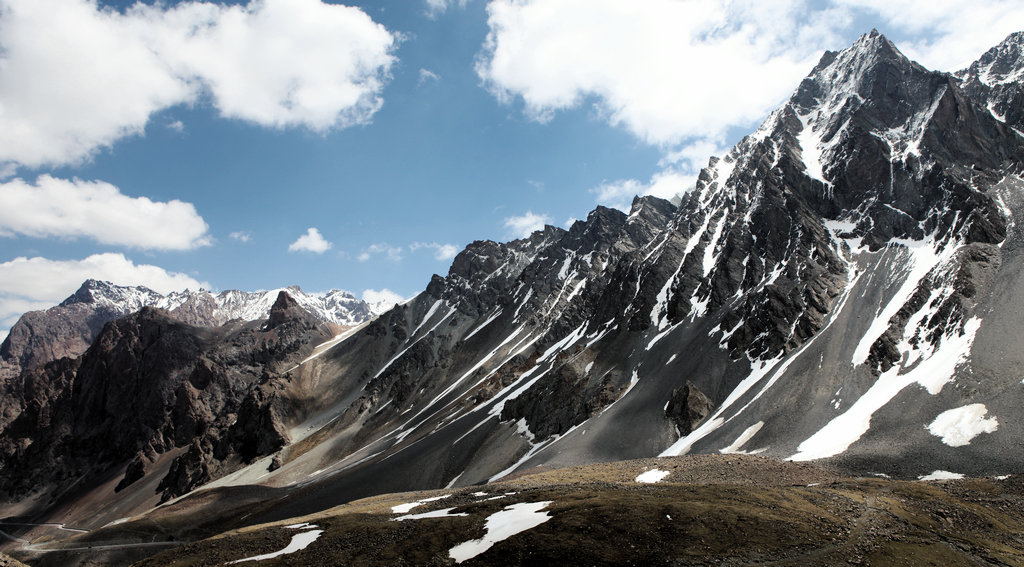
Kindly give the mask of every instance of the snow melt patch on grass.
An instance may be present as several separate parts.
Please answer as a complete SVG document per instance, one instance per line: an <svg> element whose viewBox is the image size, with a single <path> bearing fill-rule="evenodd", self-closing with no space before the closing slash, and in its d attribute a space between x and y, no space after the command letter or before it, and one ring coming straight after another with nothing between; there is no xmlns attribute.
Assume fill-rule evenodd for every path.
<svg viewBox="0 0 1024 567"><path fill-rule="evenodd" d="M983 433L994 433L998 427L998 420L994 417L986 418L987 409L984 404L976 403L948 410L938 415L935 419L927 428L931 434L942 438L942 442L952 447L959 447L967 445L976 437Z"/></svg>
<svg viewBox="0 0 1024 567"><path fill-rule="evenodd" d="M318 539L324 530L315 530L306 532L293 536L291 542L283 549L272 553L250 557L229 562L228 564L233 564L252 561L262 561L297 552L305 548Z"/></svg>
<svg viewBox="0 0 1024 567"><path fill-rule="evenodd" d="M922 481L947 480L954 480L963 479L965 475L958 473L940 470L934 470L931 474L920 476L917 478Z"/></svg>
<svg viewBox="0 0 1024 567"><path fill-rule="evenodd" d="M508 506L503 510L490 515L486 520L485 527L486 532L483 538L464 542L452 548L449 553L456 563L461 563L479 555L491 548L494 544L522 532L533 528L552 519L547 512L540 512L553 502L551 501L531 503L521 503Z"/></svg>
<svg viewBox="0 0 1024 567"><path fill-rule="evenodd" d="M649 483L651 484L660 482L671 474L671 472L657 469L652 469L639 475L635 478L635 482L642 483Z"/></svg>
<svg viewBox="0 0 1024 567"><path fill-rule="evenodd" d="M420 500L415 502L397 505L392 507L392 513L399 514L406 514L414 508L427 503L444 499L452 496L449 494Z"/></svg>
<svg viewBox="0 0 1024 567"><path fill-rule="evenodd" d="M455 517L466 516L469 514L463 513L458 513L452 514L451 511L455 509L454 507L417 514L409 514L393 518L392 521L397 521L414 520L434 518Z"/></svg>

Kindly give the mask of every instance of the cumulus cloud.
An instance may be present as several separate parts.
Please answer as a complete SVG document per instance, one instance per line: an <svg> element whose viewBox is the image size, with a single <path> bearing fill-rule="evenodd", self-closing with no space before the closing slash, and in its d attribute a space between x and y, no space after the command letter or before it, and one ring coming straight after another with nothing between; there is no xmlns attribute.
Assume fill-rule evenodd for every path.
<svg viewBox="0 0 1024 567"><path fill-rule="evenodd" d="M646 142L671 145L694 135L722 136L731 125L754 122L766 114L812 66L817 53L798 49L804 42L795 26L802 3L795 0L774 2L721 0L682 3L674 0L646 0L643 9L615 0L493 0L488 6L490 32L476 72L500 98L521 97L529 113L542 120L550 118L554 112L578 106L587 99L595 99L603 115L613 124L625 127Z"/></svg>
<svg viewBox="0 0 1024 567"><path fill-rule="evenodd" d="M420 249L433 249L435 259L443 261L452 259L459 253L459 248L451 244L441 244L434 242L429 243L415 242L409 246L410 251L414 252Z"/></svg>
<svg viewBox="0 0 1024 567"><path fill-rule="evenodd" d="M899 2L884 0L835 0L837 5L879 17L894 31L908 35L906 41L900 41L899 46L907 55L932 69L954 71L966 67L983 53L1010 34L1021 30L1024 19L1024 4L1017 0L989 0L985 2L970 0L906 0Z"/></svg>
<svg viewBox="0 0 1024 567"><path fill-rule="evenodd" d="M404 248L400 246L392 246L387 243L376 243L363 250L357 257L359 261L364 262L370 260L373 256L382 254L392 261L398 261L403 260Z"/></svg>
<svg viewBox="0 0 1024 567"><path fill-rule="evenodd" d="M386 288L379 290L368 289L363 291L362 296L362 300L374 306L376 312L382 312L393 307L393 306L404 302L406 300L402 296Z"/></svg>
<svg viewBox="0 0 1024 567"><path fill-rule="evenodd" d="M0 111L0 162L35 167L77 163L126 136L141 134L153 113L175 105L209 100L222 115L270 127L306 127L318 132L367 122L382 104L381 92L393 61L398 38L357 8L327 4L317 0L260 0L238 7L191 1L174 5L138 3L123 13L100 7L92 0L1 0L0 9Z"/></svg>
<svg viewBox="0 0 1024 567"><path fill-rule="evenodd" d="M0 184L0 236L10 237L18 234L35 237L91 238L103 244L120 245L147 249L186 250L208 245L210 240L207 234L208 226L192 204L180 201L156 202L144 197L128 197L116 187L105 182L61 179L43 175L31 184L19 178Z"/></svg>
<svg viewBox="0 0 1024 567"><path fill-rule="evenodd" d="M805 0L707 0L695 3L672 0L645 0L642 7L616 0L494 0L488 4L489 35L477 63L477 72L491 91L503 101L522 100L529 115L544 122L560 111L594 102L602 119L628 130L645 142L671 148L698 138L724 140L731 128L751 128L790 94L826 49L844 49L849 43L851 21L875 21L885 30L907 35L899 40L909 54L935 69L950 70L963 66L1020 26L1024 18L1024 5L1015 0L997 0L981 3L968 0L911 0L902 3L885 0L834 0L812 3Z"/></svg>
<svg viewBox="0 0 1024 567"><path fill-rule="evenodd" d="M322 254L333 247L333 244L325 239L317 228L310 226L305 234L299 237L296 241L289 245L288 250L291 252L304 251L318 254Z"/></svg>
<svg viewBox="0 0 1024 567"><path fill-rule="evenodd" d="M236 231L230 233L229 236L232 239L244 243L251 241L251 233L244 231Z"/></svg>
<svg viewBox="0 0 1024 567"><path fill-rule="evenodd" d="M526 238L536 231L542 230L544 226L552 222L552 218L545 214L536 214L530 211L523 215L504 218L504 226L512 237L517 238Z"/></svg>
<svg viewBox="0 0 1024 567"><path fill-rule="evenodd" d="M26 311L48 308L60 302L72 293L87 279L105 280L120 285L143 285L161 293L189 289L209 288L209 284L201 282L186 274L171 272L154 265L136 264L122 254L106 253L93 255L81 260L54 260L41 257L19 257L7 262L0 263L0 327L8 328Z"/></svg>

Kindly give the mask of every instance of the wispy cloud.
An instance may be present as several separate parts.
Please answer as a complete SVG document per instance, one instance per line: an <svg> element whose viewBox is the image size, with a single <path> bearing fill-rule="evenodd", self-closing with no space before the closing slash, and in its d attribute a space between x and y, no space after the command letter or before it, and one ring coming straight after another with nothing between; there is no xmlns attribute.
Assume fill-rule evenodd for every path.
<svg viewBox="0 0 1024 567"><path fill-rule="evenodd" d="M237 231L229 233L229 237L232 239L244 243L249 242L251 238L251 233L244 231Z"/></svg>
<svg viewBox="0 0 1024 567"><path fill-rule="evenodd" d="M534 232L543 229L545 225L552 223L551 217L545 214L536 214L529 210L528 212L520 216L506 217L504 220L504 225L509 235L515 238L525 238Z"/></svg>
<svg viewBox="0 0 1024 567"><path fill-rule="evenodd" d="M427 7L427 15L432 18L436 17L447 10L451 5L457 5L464 8L469 0L425 0Z"/></svg>
<svg viewBox="0 0 1024 567"><path fill-rule="evenodd" d="M420 249L433 249L435 259L443 261L452 259L458 254L459 250L457 246L450 244L441 244L434 242L429 243L419 242L415 242L409 246L410 251L414 252Z"/></svg>
<svg viewBox="0 0 1024 567"><path fill-rule="evenodd" d="M156 202L144 197L128 197L116 187L106 182L60 179L43 174L32 184L18 178L0 184L0 236L12 236L18 234L34 237L89 238L101 243L147 249L170 250L189 250L210 244L207 224L192 204L180 201Z"/></svg>
<svg viewBox="0 0 1024 567"><path fill-rule="evenodd" d="M304 251L318 254L322 254L333 247L333 244L325 239L317 228L310 226L305 234L300 237L287 248L291 252Z"/></svg>
<svg viewBox="0 0 1024 567"><path fill-rule="evenodd" d="M398 38L357 8L323 3L318 0L266 0L237 7L188 0L174 5L138 3L122 14L100 6L93 0L4 0L0 16L0 49L5 59L0 71L0 132L0 164L7 162L32 167L78 163L126 136L141 134L150 118L157 112L179 104L210 101L223 116L274 128L302 126L319 132L367 122L382 104L381 92L388 77Z"/></svg>
<svg viewBox="0 0 1024 567"><path fill-rule="evenodd" d="M440 76L434 72L424 68L419 69L419 74L418 85L421 86L427 82L436 81L440 81Z"/></svg>
<svg viewBox="0 0 1024 567"><path fill-rule="evenodd" d="M403 260L404 248L399 246L392 246L387 243L376 243L363 250L356 258L362 262L368 261L373 257L377 255L384 255L391 261L398 261Z"/></svg>

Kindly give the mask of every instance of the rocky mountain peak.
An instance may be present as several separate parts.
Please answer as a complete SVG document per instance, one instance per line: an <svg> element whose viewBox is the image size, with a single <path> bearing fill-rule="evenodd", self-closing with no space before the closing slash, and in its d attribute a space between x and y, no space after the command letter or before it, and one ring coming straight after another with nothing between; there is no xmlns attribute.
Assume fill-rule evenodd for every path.
<svg viewBox="0 0 1024 567"><path fill-rule="evenodd" d="M1017 32L1010 35L1002 42L988 51L978 60L965 69L953 74L963 82L962 89L989 110L992 116L1020 131L1024 129L1024 89L1021 85L1024 78L1024 32Z"/></svg>
<svg viewBox="0 0 1024 567"><path fill-rule="evenodd" d="M267 325L267 329L274 328L291 320L310 317L310 316L287 291L281 290L270 310Z"/></svg>
<svg viewBox="0 0 1024 567"><path fill-rule="evenodd" d="M980 58L965 69L955 74L963 78L971 77L988 86L993 86L1019 82L1024 74L1024 32L1016 32L1011 34L999 44L991 48Z"/></svg>
<svg viewBox="0 0 1024 567"><path fill-rule="evenodd" d="M65 306L79 303L86 304L101 302L112 303L122 302L134 298L143 301L154 299L161 296L160 294L144 286L119 286L110 282L93 279L86 279L76 292L64 300L60 305Z"/></svg>

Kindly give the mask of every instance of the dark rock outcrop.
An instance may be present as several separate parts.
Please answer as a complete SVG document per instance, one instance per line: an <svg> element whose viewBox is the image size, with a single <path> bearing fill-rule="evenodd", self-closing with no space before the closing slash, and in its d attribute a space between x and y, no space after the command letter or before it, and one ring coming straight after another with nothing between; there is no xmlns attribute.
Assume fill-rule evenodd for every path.
<svg viewBox="0 0 1024 567"><path fill-rule="evenodd" d="M665 409L665 415L673 421L681 436L689 435L715 408L713 401L697 388L689 379L684 386L673 390L671 397Z"/></svg>
<svg viewBox="0 0 1024 567"><path fill-rule="evenodd" d="M213 478L211 472L234 466L277 451L288 440L281 413L261 386L332 334L329 330L282 291L266 325L240 322L218 328L195 327L178 321L165 311L147 307L133 315L107 323L89 350L79 359L64 358L24 372L4 400L5 419L0 456L0 491L9 497L48 486L61 486L67 479L129 463L119 491L145 475L145 461L179 447L189 447L160 486L166 497L175 496Z"/></svg>

